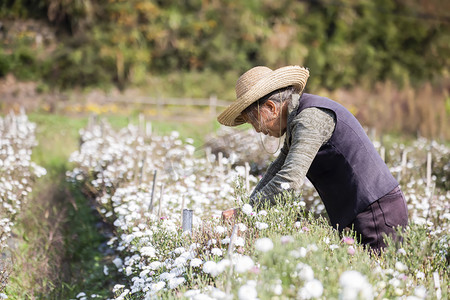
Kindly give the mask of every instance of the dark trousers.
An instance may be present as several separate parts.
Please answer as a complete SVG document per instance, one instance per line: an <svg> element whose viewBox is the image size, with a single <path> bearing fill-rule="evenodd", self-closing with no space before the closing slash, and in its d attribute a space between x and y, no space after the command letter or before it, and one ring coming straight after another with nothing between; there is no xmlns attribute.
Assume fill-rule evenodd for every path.
<svg viewBox="0 0 450 300"><path fill-rule="evenodd" d="M396 187L395 189L370 205L362 212L358 214L349 227L353 227L353 228L361 239L361 243L365 244L377 252L386 246L384 239L384 234L392 236L394 240L399 240L396 233L396 227L400 225L403 229L408 223L408 215L406 203L404 196L399 187Z"/></svg>

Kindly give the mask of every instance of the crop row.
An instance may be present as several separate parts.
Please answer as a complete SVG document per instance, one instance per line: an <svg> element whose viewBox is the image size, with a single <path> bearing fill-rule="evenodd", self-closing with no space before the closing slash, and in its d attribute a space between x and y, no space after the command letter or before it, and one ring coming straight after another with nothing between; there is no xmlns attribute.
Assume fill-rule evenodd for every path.
<svg viewBox="0 0 450 300"><path fill-rule="evenodd" d="M257 139L248 132L219 133L203 154L196 150L191 139L181 140L176 131L167 136L146 135L137 127L131 125L118 131L113 131L107 123L101 122L81 131L81 147L70 156L76 167L67 174L68 178L94 200L99 212L105 221L113 225L114 235L108 243L117 254L114 265L124 276L114 289L117 299L151 299L160 295L184 296L191 299L226 298L231 295L244 299L252 299L249 295L264 298L280 295L308 299L322 296L331 297L350 295L346 299L407 296L419 299L449 293L444 287L448 282L448 273L443 271L448 263L448 248L450 221L449 204L450 194L445 186L449 171L449 149L443 145L420 139L409 146L395 145L387 151L375 142L393 172L399 179L407 199L411 222L402 247L392 245L379 259L372 259L352 237L350 232L343 238L327 226L323 206L311 185L306 184L300 196L286 195L289 199L284 203L255 213L246 203L248 192L257 180L250 172L257 176L265 169L255 160L245 168L250 153L262 153ZM232 223L224 223L219 216L222 209L238 205L243 207L243 213ZM192 231L183 231L181 217L183 208L192 209L194 216ZM408 251L420 246L423 253ZM434 167L427 175L427 164ZM224 140L226 146L214 147ZM228 149L226 153L217 149Z"/></svg>

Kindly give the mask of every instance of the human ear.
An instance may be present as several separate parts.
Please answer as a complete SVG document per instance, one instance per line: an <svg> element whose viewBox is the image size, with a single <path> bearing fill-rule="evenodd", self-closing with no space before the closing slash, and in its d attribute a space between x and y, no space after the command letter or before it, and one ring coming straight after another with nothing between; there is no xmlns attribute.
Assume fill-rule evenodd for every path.
<svg viewBox="0 0 450 300"><path fill-rule="evenodd" d="M267 109L274 117L275 119L278 115L278 106L275 102L271 100L267 100L267 103L266 101L265 105Z"/></svg>
<svg viewBox="0 0 450 300"><path fill-rule="evenodd" d="M276 113L277 108L276 104L271 100L267 100L267 102L265 104L270 111L274 113L275 111Z"/></svg>

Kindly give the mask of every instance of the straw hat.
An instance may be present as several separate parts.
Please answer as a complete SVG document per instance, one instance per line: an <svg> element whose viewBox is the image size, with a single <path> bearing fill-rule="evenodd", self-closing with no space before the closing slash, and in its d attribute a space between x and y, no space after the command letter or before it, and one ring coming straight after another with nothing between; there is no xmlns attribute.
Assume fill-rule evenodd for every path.
<svg viewBox="0 0 450 300"><path fill-rule="evenodd" d="M241 115L242 111L254 102L274 91L289 86L296 86L299 90L300 94L303 90L309 76L309 71L305 68L298 66L287 66L274 70L264 66L258 66L249 70L239 77L236 84L236 101L227 107L218 117L218 121L222 124L228 126L235 126L243 124L245 122Z"/></svg>

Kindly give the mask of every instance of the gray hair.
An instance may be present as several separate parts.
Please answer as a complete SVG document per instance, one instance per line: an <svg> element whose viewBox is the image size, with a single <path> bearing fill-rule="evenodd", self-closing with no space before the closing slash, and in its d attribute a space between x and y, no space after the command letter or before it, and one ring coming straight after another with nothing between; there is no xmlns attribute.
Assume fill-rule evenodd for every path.
<svg viewBox="0 0 450 300"><path fill-rule="evenodd" d="M253 103L244 110L241 114L252 121L257 123L259 122L257 118L261 107L269 100L273 101L279 108L283 107L286 101L290 103L292 99L292 95L298 94L299 90L293 86L289 86L284 88L279 89L261 98ZM260 124L263 125L265 124Z"/></svg>

